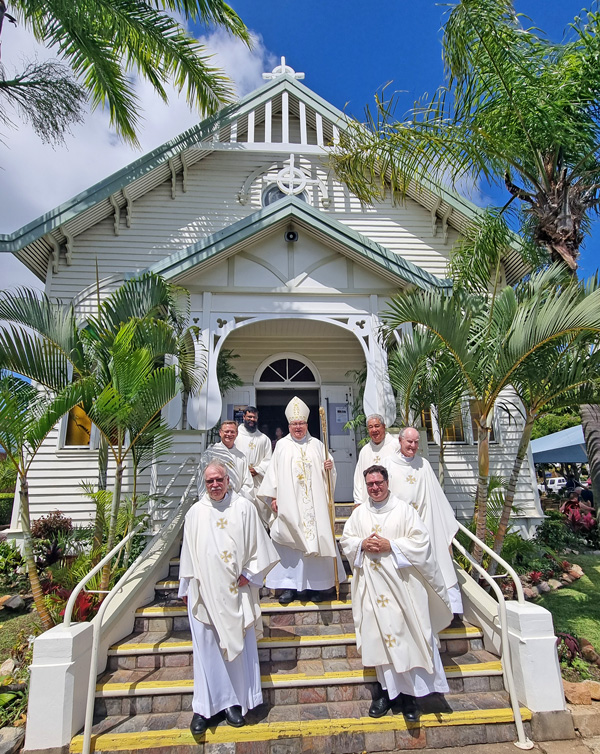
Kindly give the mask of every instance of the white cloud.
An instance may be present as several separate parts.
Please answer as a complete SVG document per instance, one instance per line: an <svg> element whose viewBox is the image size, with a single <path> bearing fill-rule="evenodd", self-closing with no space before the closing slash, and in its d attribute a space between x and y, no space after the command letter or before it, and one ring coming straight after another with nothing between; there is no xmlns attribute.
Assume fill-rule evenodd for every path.
<svg viewBox="0 0 600 754"><path fill-rule="evenodd" d="M88 112L83 123L75 126L63 146L53 147L43 143L28 124L22 123L15 117L16 129L3 131L4 144L0 143L0 182L2 197L0 205L0 233L10 233L52 209L194 125L202 118L190 110L184 98L169 87L169 104L165 105L154 93L150 84L138 79L136 90L140 101L141 119L139 130L140 151L121 142L110 127L107 113L100 110ZM220 29L200 40L214 56L214 64L223 68L234 83L237 95L242 96L264 84L261 73L274 67L274 58L265 48L260 38L255 38L252 50ZM10 74L12 68L19 69L22 60L34 58L45 60L53 57L50 52L35 42L30 33L23 28L6 24L2 39L2 61ZM12 256L6 254L1 256L3 288L30 283L36 279Z"/></svg>

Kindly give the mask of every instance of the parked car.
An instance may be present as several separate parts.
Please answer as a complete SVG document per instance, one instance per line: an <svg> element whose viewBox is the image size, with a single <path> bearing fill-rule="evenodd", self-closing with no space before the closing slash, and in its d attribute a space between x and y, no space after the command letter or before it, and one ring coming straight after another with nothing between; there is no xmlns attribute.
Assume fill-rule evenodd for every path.
<svg viewBox="0 0 600 754"><path fill-rule="evenodd" d="M563 477L551 477L546 480L546 486L549 492L559 493L561 490L567 486L567 480Z"/></svg>

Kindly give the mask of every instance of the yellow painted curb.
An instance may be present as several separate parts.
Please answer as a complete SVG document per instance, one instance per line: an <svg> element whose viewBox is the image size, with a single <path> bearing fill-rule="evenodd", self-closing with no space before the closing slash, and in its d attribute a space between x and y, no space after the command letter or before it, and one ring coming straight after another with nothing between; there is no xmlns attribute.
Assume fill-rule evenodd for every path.
<svg viewBox="0 0 600 754"><path fill-rule="evenodd" d="M329 736L344 733L365 733L450 726L514 723L512 709L499 709L464 711L423 715L418 723L408 725L401 715L388 716L375 720L369 717L359 718L316 720L259 724L236 729L224 725L210 729L201 737L194 738L189 730L165 730L92 736L92 751L137 751L145 749L202 743L211 744L274 740L300 737ZM70 754L80 754L82 750L83 736L77 736L71 741ZM531 711L521 707L521 714L524 721L531 720Z"/></svg>
<svg viewBox="0 0 600 754"><path fill-rule="evenodd" d="M319 675L311 675L303 673L271 674L261 676L261 684L263 688L290 687L359 683L363 681L368 681L376 676L375 668L363 668L358 670L338 671L325 672ZM97 684L96 689L96 695L100 697L155 695L161 693L181 693L193 688L193 679L188 679L176 681L141 681L114 683L110 682ZM498 675L502 674L502 666L500 661L482 663L476 663L465 665L444 666L444 671L447 678L455 678L481 676Z"/></svg>

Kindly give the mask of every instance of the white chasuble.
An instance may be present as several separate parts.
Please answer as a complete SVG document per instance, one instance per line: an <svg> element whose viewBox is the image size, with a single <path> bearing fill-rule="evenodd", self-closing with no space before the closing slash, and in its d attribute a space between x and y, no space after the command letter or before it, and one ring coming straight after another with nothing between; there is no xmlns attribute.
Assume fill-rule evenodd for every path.
<svg viewBox="0 0 600 754"><path fill-rule="evenodd" d="M323 442L307 434L303 439L298 441L287 435L278 442L258 493L260 499L270 506L271 499L276 498L278 511L272 524L270 533L274 542L299 551L305 555L334 558L337 552L329 515L325 470L323 466L326 459ZM331 469L332 493L335 482L335 469Z"/></svg>
<svg viewBox="0 0 600 754"><path fill-rule="evenodd" d="M229 492L221 502L215 502L206 494L192 507L186 516L180 563L180 580L187 585L188 609L195 619L214 628L220 649L226 661L232 661L243 651L245 631L252 626L258 639L262 636L262 620L259 602L259 587L265 575L278 561L278 556L261 523L252 502ZM237 586L241 573L252 581L247 586Z"/></svg>
<svg viewBox="0 0 600 754"><path fill-rule="evenodd" d="M270 438L260 431L250 432L242 423L238 430L238 435L235 441L235 446L246 458L248 463L256 472L252 478L254 494L253 500L261 518L268 526L272 517L270 509L257 499L257 493L272 456L272 446Z"/></svg>
<svg viewBox="0 0 600 754"><path fill-rule="evenodd" d="M388 457L398 454L400 450L398 438L386 432L384 439L381 443L377 444L370 440L361 450L358 459L354 474L354 486L353 499L355 504L361 504L367 502L368 498L367 490L364 478L364 471L372 465L383 465L383 460Z"/></svg>
<svg viewBox="0 0 600 754"><path fill-rule="evenodd" d="M352 585L352 606L356 632L357 646L365 666L391 666L398 675L419 667L432 676L436 672L436 648L432 634L449 624L452 616L446 591L440 571L431 555L430 539L425 526L415 511L403 501L390 494L385 504L378 509L369 501L355 509L346 523L340 544L347 558L354 566ZM362 551L362 541L375 532L390 541L406 567L399 567L395 550L385 553L373 553Z"/></svg>
<svg viewBox="0 0 600 754"><path fill-rule="evenodd" d="M202 455L200 463L201 469L198 479L198 493L200 498L206 493L203 471L211 461L218 461L226 466L230 480L230 489L234 492L249 500L254 501L255 497L254 486L245 455L234 445L230 450L221 441L209 446Z"/></svg>
<svg viewBox="0 0 600 754"><path fill-rule="evenodd" d="M449 549L453 538L458 530L458 525L453 511L428 461L420 456L409 459L400 453L386 459L383 464L388 469L390 490L393 495L408 502L417 512L425 524L430 535L433 553L439 564L447 589L452 591L451 595L454 611L458 613L462 612L462 605L457 582L457 576Z"/></svg>

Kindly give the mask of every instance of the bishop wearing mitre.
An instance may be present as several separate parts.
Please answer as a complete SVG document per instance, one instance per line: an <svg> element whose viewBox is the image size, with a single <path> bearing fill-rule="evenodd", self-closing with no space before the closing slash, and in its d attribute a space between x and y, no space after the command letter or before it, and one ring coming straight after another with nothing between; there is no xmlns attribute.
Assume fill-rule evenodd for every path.
<svg viewBox="0 0 600 754"><path fill-rule="evenodd" d="M284 411L289 424L289 433L276 444L271 461L258 492L258 497L270 506L275 515L269 531L281 561L269 574L266 580L266 587L284 590L279 598L280 604L288 604L301 593L303 597L319 603L326 598L325 593L335 585L334 564L336 558L339 581L344 580L344 570L330 522L326 473L331 473L331 493L335 482L335 469L333 459L326 455L323 443L308 433L309 408L300 398L294 397Z"/></svg>

